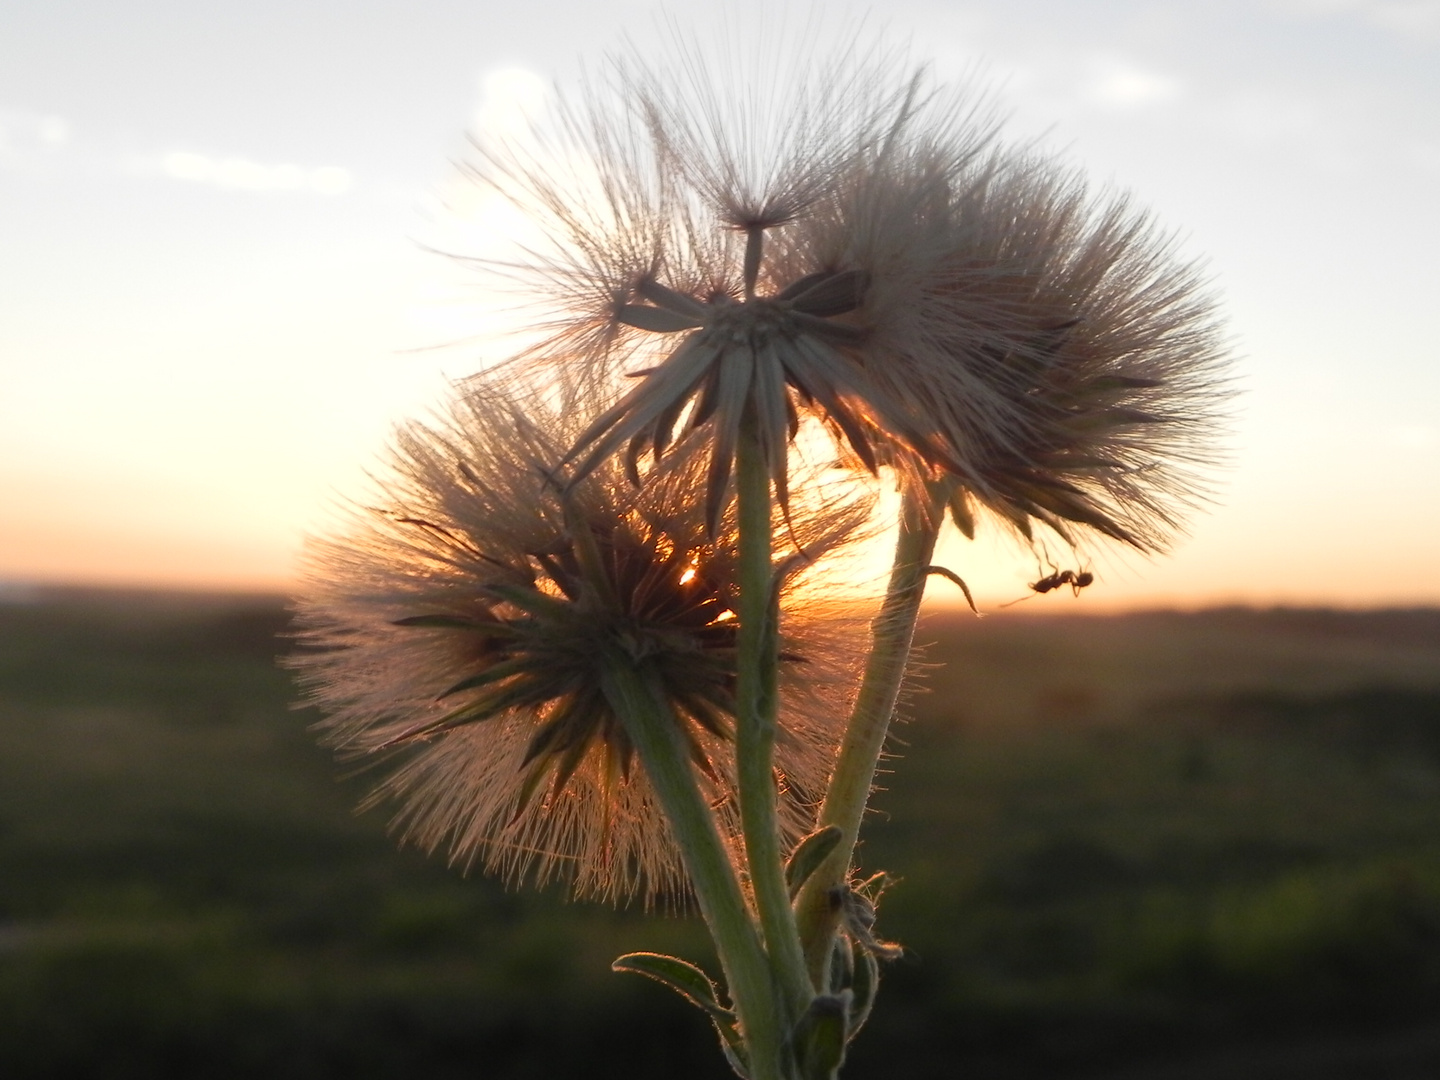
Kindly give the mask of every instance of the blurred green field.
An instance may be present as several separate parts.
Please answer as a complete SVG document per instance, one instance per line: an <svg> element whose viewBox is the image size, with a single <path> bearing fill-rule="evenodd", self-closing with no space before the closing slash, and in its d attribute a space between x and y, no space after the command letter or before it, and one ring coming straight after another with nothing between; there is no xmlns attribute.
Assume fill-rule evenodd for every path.
<svg viewBox="0 0 1440 1080"><path fill-rule="evenodd" d="M1186 615L934 617L920 634L930 645L862 846L865 866L894 873L879 929L906 946L844 1074L852 1078L1428 1077L1440 1075L1440 612L1217 611ZM710 963L703 935L689 919L565 903L559 891L517 893L393 846L382 814L355 815L365 778L344 778L311 739L275 656L286 619L278 599L51 591L0 606L0 1077L725 1077L707 1024L657 986L608 972L609 959L628 949L671 951Z"/></svg>

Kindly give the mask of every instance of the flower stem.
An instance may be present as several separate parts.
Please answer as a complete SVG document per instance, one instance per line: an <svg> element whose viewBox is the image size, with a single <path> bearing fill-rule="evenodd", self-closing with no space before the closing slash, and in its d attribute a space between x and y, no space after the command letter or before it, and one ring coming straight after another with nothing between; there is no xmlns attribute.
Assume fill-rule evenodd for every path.
<svg viewBox="0 0 1440 1080"><path fill-rule="evenodd" d="M604 690L612 706L623 719L679 847L703 916L711 933L746 1044L752 1080L783 1080L783 1048L788 1032L776 1008L771 970L710 808L700 792L674 710L640 671L618 657L605 674Z"/></svg>
<svg viewBox="0 0 1440 1080"><path fill-rule="evenodd" d="M739 622L737 646L737 709L736 732L737 788L748 867L767 950L792 1022L799 1019L813 996L783 868L776 808L777 793L772 764L778 709L778 615L772 602L772 558L771 481L753 410L747 407L743 416L736 454L739 562Z"/></svg>
<svg viewBox="0 0 1440 1080"><path fill-rule="evenodd" d="M818 826L835 825L843 831L840 843L803 888L795 903L810 977L819 986L826 985L831 945L840 914L833 890L846 884L859 831L909 658L927 573L938 536L941 514L921 485L914 485L904 496L893 566L884 602L872 625L872 642L866 670L819 817Z"/></svg>

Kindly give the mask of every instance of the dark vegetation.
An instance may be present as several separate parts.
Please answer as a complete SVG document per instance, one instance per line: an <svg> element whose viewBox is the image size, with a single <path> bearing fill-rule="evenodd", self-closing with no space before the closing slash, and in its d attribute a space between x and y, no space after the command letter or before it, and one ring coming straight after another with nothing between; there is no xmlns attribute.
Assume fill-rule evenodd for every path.
<svg viewBox="0 0 1440 1080"><path fill-rule="evenodd" d="M1440 1066L1440 612L1224 611L1098 618L934 618L926 630L931 668L915 696L862 850L867 867L894 871L879 928L910 951L887 971L879 1006L845 1073L857 1078L1434 1077ZM273 664L286 619L278 600L51 592L0 607L0 1075L8 1077L461 1077L725 1077L705 1022L653 984L609 973L608 960L627 949L658 949L710 962L703 936L689 920L564 902L558 890L514 892L392 845L381 814L354 815L366 778L344 778L310 739L287 676Z"/></svg>

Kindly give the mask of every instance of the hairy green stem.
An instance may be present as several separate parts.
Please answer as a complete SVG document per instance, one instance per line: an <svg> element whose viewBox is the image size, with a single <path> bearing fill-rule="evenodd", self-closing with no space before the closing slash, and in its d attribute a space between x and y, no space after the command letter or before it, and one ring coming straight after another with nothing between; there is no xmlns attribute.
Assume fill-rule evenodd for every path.
<svg viewBox="0 0 1440 1080"><path fill-rule="evenodd" d="M831 946L841 916L834 891L846 884L859 831L907 665L929 566L938 536L941 512L923 489L909 490L904 497L893 565L884 602L872 625L872 644L862 682L819 817L818 826L835 825L843 831L841 841L797 896L796 909L810 978L818 986L826 986Z"/></svg>
<svg viewBox="0 0 1440 1080"><path fill-rule="evenodd" d="M776 809L777 793L773 772L773 754L778 712L778 629L772 601L772 537L770 477L753 413L748 407L742 420L736 458L739 547L739 622L737 646L737 699L736 746L738 795L748 867L767 950L792 1022L800 1017L813 995L785 878Z"/></svg>
<svg viewBox="0 0 1440 1080"><path fill-rule="evenodd" d="M770 967L712 813L698 786L678 717L644 674L620 657L605 674L604 688L612 706L623 719L682 854L682 858L716 948L749 1055L751 1080L784 1080L785 1042L789 1034L776 1009Z"/></svg>

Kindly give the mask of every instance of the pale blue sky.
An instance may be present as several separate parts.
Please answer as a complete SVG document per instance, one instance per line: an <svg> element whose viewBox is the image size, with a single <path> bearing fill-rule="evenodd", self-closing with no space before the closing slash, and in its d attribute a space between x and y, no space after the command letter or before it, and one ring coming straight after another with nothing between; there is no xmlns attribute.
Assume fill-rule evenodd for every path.
<svg viewBox="0 0 1440 1080"><path fill-rule="evenodd" d="M342 3L111 2L10 4L0 10L0 578L284 585L301 535L374 456L390 423L439 399L445 377L470 371L484 350L405 351L446 342L462 319L438 301L446 278L413 241L433 229L425 212L479 109L486 75L513 68L565 84L628 33L642 51L662 40L654 4ZM868 18L948 77L980 69L1017 135L1041 136L1100 181L1130 188L1210 266L1231 315L1244 391L1220 503L1172 558L1154 563L1100 559L1096 604L1213 601L1389 603L1440 602L1440 373L1433 329L1440 227L1440 3L1319 0L1190 3L1044 2L928 3L896 0ZM957 548L948 555L998 601L1034 568ZM824 3L780 5L843 30L862 7ZM750 4L695 4L741 27L755 22ZM685 24L688 5L664 8Z"/></svg>

